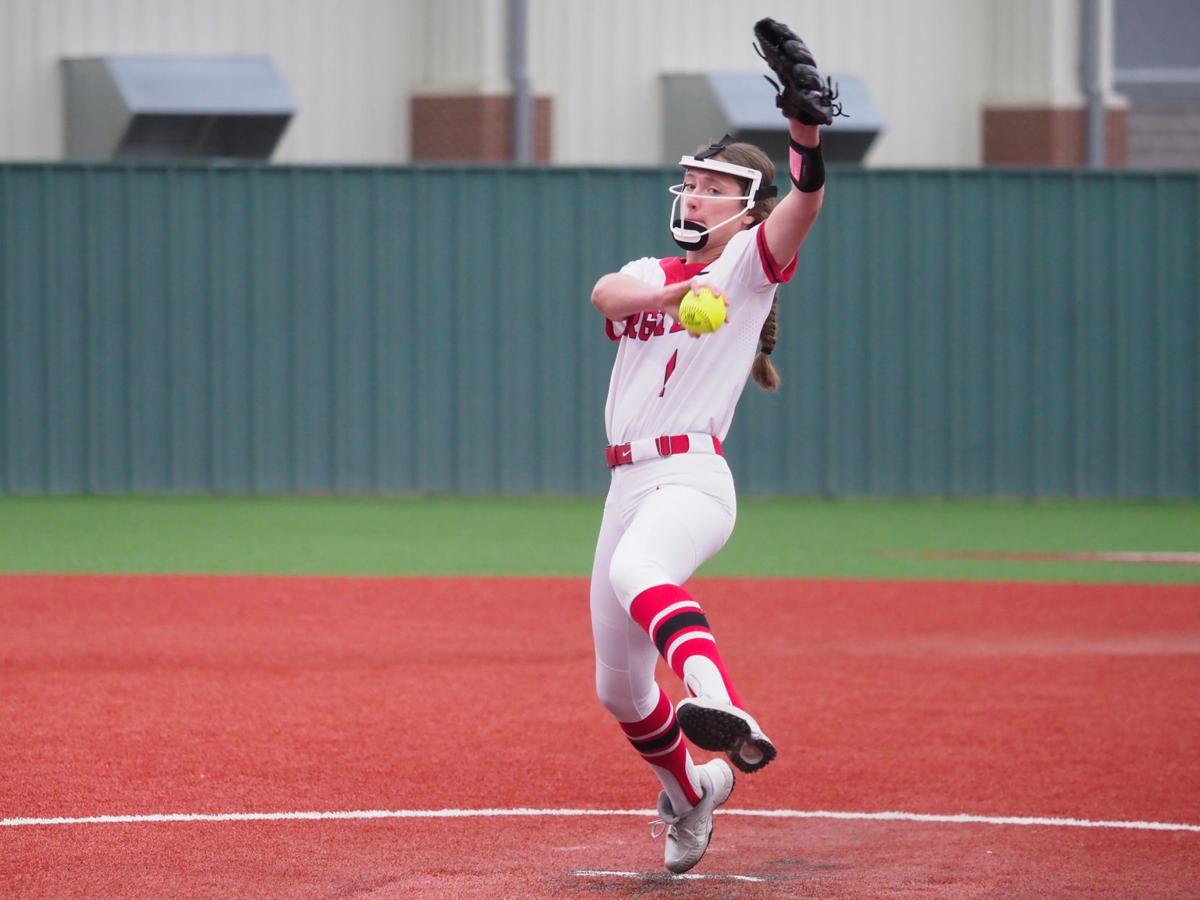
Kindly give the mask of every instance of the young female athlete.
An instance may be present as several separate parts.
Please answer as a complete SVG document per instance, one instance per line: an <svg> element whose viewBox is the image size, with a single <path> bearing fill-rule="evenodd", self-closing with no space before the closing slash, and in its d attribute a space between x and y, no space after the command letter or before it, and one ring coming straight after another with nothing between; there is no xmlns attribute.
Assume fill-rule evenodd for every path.
<svg viewBox="0 0 1200 900"><path fill-rule="evenodd" d="M779 380L767 357L775 345L774 303L777 285L792 278L798 252L822 205L824 174L817 123L831 121L833 93L819 78L806 48L786 27L765 19L755 29L769 65L782 56L787 74L778 103L789 117L791 190L782 201L775 199L774 166L759 148L727 138L681 160L683 183L672 188L671 233L686 252L684 258L641 258L598 280L590 297L618 348L606 403L607 461L612 473L594 560L590 594L598 696L663 785L657 811L667 830L665 865L671 872L684 873L698 862L709 845L714 810L728 800L734 784L733 770L723 758L695 765L683 737L705 750L724 752L742 772L753 772L772 762L777 749L744 707L700 605L681 585L728 541L736 516L735 489L722 447L748 373L770 391ZM683 295L704 285L725 299L728 322L718 330L698 337L677 324ZM658 653L683 683L689 696L674 709L654 678Z"/></svg>

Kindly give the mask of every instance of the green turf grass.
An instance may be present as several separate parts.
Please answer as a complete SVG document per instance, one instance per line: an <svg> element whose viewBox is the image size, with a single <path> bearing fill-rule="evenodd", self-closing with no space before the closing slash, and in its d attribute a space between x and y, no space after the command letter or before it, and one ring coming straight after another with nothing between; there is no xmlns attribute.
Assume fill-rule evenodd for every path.
<svg viewBox="0 0 1200 900"><path fill-rule="evenodd" d="M588 575L602 506L600 498L538 499L467 499L68 497L0 497L0 572L197 573ZM1200 504L1146 504L1083 502L1025 503L934 501L742 501L734 538L700 574L736 576L1165 582L1200 583L1200 567L1185 565L928 559L924 551L1200 551Z"/></svg>

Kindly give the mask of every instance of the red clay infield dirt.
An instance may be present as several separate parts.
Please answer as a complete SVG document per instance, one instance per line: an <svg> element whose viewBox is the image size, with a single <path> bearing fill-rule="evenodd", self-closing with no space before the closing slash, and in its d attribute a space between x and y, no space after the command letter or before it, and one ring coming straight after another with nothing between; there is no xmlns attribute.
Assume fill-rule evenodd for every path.
<svg viewBox="0 0 1200 900"><path fill-rule="evenodd" d="M741 778L693 880L667 877L647 827L658 786L594 699L586 584L580 579L424 579L0 576L0 895L20 897L377 897L732 896L765 897L1193 896L1200 879L1200 704L1200 588L1185 586L702 579L693 582L747 705L781 748L775 765ZM25 820L151 814L350 813L385 810L389 817L50 824ZM979 815L975 823L804 817L819 812ZM1011 817L1040 817L1042 824L990 824ZM669 671L662 682L680 697Z"/></svg>

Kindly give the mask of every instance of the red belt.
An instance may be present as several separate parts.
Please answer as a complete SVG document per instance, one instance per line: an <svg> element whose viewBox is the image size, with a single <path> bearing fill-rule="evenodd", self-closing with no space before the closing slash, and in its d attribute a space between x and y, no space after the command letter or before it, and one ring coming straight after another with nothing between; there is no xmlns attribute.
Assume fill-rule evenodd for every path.
<svg viewBox="0 0 1200 900"><path fill-rule="evenodd" d="M689 453L708 453L723 456L720 440L715 435L701 434L680 434L640 440L618 445L612 445L606 448L605 453L606 462L609 468L632 464L647 459L668 457L676 454Z"/></svg>

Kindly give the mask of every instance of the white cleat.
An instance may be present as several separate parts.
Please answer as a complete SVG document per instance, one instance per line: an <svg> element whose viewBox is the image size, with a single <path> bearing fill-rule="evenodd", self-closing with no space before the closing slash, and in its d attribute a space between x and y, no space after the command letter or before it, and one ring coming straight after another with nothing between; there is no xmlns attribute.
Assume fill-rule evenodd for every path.
<svg viewBox="0 0 1200 900"><path fill-rule="evenodd" d="M701 696L682 700L678 705L676 715L680 727L689 741L697 746L707 750L727 753L732 763L743 772L751 773L763 768L777 756L777 749L748 713L731 704Z"/></svg>
<svg viewBox="0 0 1200 900"><path fill-rule="evenodd" d="M729 799L735 782L734 772L724 760L715 759L696 767L703 794L700 803L680 816L674 813L668 795L664 792L659 795L657 809L660 820L653 825L659 830L651 830L655 837L661 834L662 827L666 825L665 866L671 872L677 874L685 873L697 864L705 854L711 837L713 812Z"/></svg>

